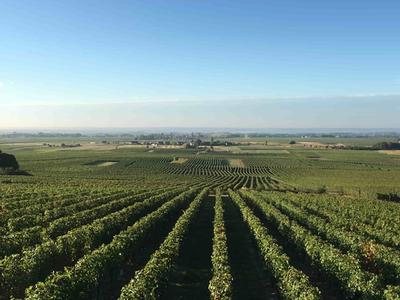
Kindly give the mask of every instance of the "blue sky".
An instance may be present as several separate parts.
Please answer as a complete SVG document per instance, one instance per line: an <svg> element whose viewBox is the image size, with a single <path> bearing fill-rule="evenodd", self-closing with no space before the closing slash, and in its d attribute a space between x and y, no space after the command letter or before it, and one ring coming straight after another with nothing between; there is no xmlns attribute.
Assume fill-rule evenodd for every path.
<svg viewBox="0 0 400 300"><path fill-rule="evenodd" d="M269 0L226 1L220 0L120 1L10 1L1 1L0 18L0 127L158 127L162 126L289 127L400 127L400 17L400 2L396 0L371 1Z"/></svg>

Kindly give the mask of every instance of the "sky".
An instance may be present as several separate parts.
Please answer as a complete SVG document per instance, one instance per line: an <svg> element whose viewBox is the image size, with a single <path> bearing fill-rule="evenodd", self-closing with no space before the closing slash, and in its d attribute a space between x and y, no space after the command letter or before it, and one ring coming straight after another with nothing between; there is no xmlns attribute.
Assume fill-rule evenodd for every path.
<svg viewBox="0 0 400 300"><path fill-rule="evenodd" d="M62 1L0 0L0 128L57 127L191 127L340 128L385 127L400 128L400 0L331 1L309 0L242 0L174 0Z"/></svg>

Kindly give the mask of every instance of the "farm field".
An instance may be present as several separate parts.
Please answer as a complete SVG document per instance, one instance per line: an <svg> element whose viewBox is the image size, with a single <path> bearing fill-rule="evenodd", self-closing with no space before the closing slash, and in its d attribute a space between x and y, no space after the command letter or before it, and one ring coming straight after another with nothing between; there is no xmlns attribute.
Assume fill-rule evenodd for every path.
<svg viewBox="0 0 400 300"><path fill-rule="evenodd" d="M395 142L398 140L394 138L324 138L320 137L312 138L292 138L269 137L265 138L228 138L225 140L232 141L257 143L264 143L266 139L267 141L275 144L277 143L284 144L288 144L291 140L295 140L296 142L315 143L326 144L331 145L340 144L358 146L371 146L374 144L382 142Z"/></svg>
<svg viewBox="0 0 400 300"><path fill-rule="evenodd" d="M320 137L310 138L291 137L293 138L285 137L259 137L255 138L251 137L247 138L220 138L216 137L214 140L220 139L222 141L226 141L240 143L254 143L262 145L267 140L272 145L276 146L280 144L288 145L290 141L294 140L299 143L312 143L328 145L333 145L340 144L354 146L371 146L374 144L384 142L396 142L397 138L386 138L382 137L372 138L326 138ZM66 138L62 137L49 137L45 138L41 137L34 137L30 138L0 138L0 145L10 145L8 144L21 145L27 144L40 146L44 143L55 144L67 143L65 144L80 143L83 145L89 144L92 142L100 143L106 139L107 141L112 142L120 141L121 142L128 142L132 141L132 137L70 137ZM205 138L201 140L209 142L212 140ZM94 146L106 146L108 145L95 144ZM172 139L170 142L174 142Z"/></svg>
<svg viewBox="0 0 400 300"><path fill-rule="evenodd" d="M47 148L37 144L4 144L1 148L4 152L15 155L21 168L33 176L0 176L0 299L122 299L400 299L400 203L376 199L378 194L400 194L400 161L397 156L376 151L344 150L304 147L278 147L274 146L222 147L232 151L204 151L196 149L128 147L111 147L103 150Z"/></svg>

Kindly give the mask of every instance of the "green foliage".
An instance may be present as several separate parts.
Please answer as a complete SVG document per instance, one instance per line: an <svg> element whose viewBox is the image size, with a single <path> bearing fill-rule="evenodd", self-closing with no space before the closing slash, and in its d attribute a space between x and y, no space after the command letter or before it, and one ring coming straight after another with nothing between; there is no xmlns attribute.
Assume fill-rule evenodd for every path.
<svg viewBox="0 0 400 300"><path fill-rule="evenodd" d="M400 279L400 252L394 251L391 247L399 248L400 242L400 237L388 229L380 229L369 226L362 222L359 217L354 216L350 219L341 214L334 205L327 203L331 197L321 197L317 195L308 197L316 202L308 201L308 204L302 203L302 209L296 206L299 202L299 198L292 195L287 195L284 200L279 194L268 194L268 202L276 207L292 219L302 224L304 224L315 234L323 236L328 241L345 252L354 254L361 262L366 261L389 282ZM339 204L339 207L345 207L349 211L354 210L359 211L357 202L346 201ZM328 219L317 217L324 214ZM259 193L261 197L267 195ZM307 210L303 209L305 206Z"/></svg>
<svg viewBox="0 0 400 300"><path fill-rule="evenodd" d="M400 143L386 142L379 142L381 143L374 144L372 147L372 148L382 150L400 150Z"/></svg>
<svg viewBox="0 0 400 300"><path fill-rule="evenodd" d="M310 259L327 273L335 276L341 283L342 288L351 298L360 295L362 299L377 299L381 294L382 288L377 275L364 271L359 260L352 255L346 255L329 243L323 240L306 229L271 205L266 202L265 199L248 192L241 192L241 195L259 208L267 219L276 225L280 233L295 245L298 249L307 253Z"/></svg>
<svg viewBox="0 0 400 300"><path fill-rule="evenodd" d="M184 190L184 189L175 186L165 189L158 189L153 191L135 194L132 190L109 196L105 195L98 199L94 198L74 204L68 205L72 202L59 200L50 202L39 206L39 210L45 207L52 206L53 209L42 216L30 215L28 214L22 217L13 218L12 216L20 210L26 210L26 207L21 209L12 211L6 210L5 219L9 218L7 225L9 229L9 234L0 240L0 255L9 255L21 251L23 247L31 246L45 242L50 238L54 239L65 234L69 231L78 228L76 231L83 235L82 226L92 221L98 222L104 217L110 214L117 219L121 214L127 218L127 214L136 209L139 214L144 205L156 201L162 200L166 196L171 196ZM36 211L32 206L31 208L32 214ZM5 208L10 208L7 204ZM134 215L128 216L133 218Z"/></svg>
<svg viewBox="0 0 400 300"><path fill-rule="evenodd" d="M36 176L30 178L5 176L0 177L0 281L4 299L13 295L22 298L26 292L28 299L82 299L98 288L106 288L110 284L108 274L115 274L129 260L134 259L135 249L143 246L144 241L190 203L200 189L206 187L223 191L230 189L240 191L230 195L241 206L242 215L237 217L237 221L244 219L250 228L268 270L278 284L281 297L287 299L301 299L305 293L320 297L309 285L308 278L294 269L287 256L270 235L267 228L251 215L247 205L257 208L299 252L307 253L307 264L314 264L340 282L344 297L367 299L400 299L397 287L400 273L400 210L397 203L376 200L377 193L388 195L400 194L400 161L398 156L369 151L320 149L299 147L286 148L258 146L224 147L225 152L207 152L191 149L156 149L119 147L118 151L95 151L57 147L47 148L40 144L34 146L4 145L6 151L18 157L21 167ZM232 284L224 226L222 202L227 200L217 192L216 198L212 262L213 266L213 278L209 284L210 296L214 299L230 299ZM160 287L165 286L179 251L173 254L168 249L180 249L180 238L161 252L169 258L165 263L154 260L151 269L159 279ZM159 290L152 279L146 278L145 293L158 295ZM118 161L115 165L103 167L88 164L97 161ZM329 193L316 194L317 186L328 188ZM241 160L244 165L230 165L229 160ZM182 163L170 163L179 157L188 159ZM334 196L339 190L348 197ZM257 140L262 145L265 137ZM294 191L284 193L272 190ZM146 276L154 274L147 270ZM243 149L252 150L245 154ZM370 274L369 270L381 275ZM307 194L298 191L309 190Z"/></svg>
<svg viewBox="0 0 400 300"><path fill-rule="evenodd" d="M0 150L0 169L11 168L15 170L17 170L19 169L19 165L14 155L3 153Z"/></svg>
<svg viewBox="0 0 400 300"><path fill-rule="evenodd" d="M388 300L399 300L400 298L400 286L395 286L389 285L385 291L383 297L383 299Z"/></svg>
<svg viewBox="0 0 400 300"><path fill-rule="evenodd" d="M231 269L229 264L227 240L225 231L224 212L220 189L217 189L216 194L214 225L213 252L211 258L213 266L213 276L209 284L209 288L211 300L227 300L232 299L232 282L233 278L231 273Z"/></svg>
<svg viewBox="0 0 400 300"><path fill-rule="evenodd" d="M274 238L269 235L268 231L245 203L239 195L231 190L228 191L232 199L240 209L242 216L256 240L261 255L267 268L273 275L277 279L279 291L283 299L301 299L306 300L321 299L320 292L317 288L313 287L309 281L308 277L303 273L290 265L288 256L283 251Z"/></svg>
<svg viewBox="0 0 400 300"><path fill-rule="evenodd" d="M131 257L132 253L137 245L145 239L151 237L153 233L157 230L157 226L163 225L166 220L184 203L191 199L195 191L191 190L172 200L167 202L158 209L143 218L114 237L111 243L107 245L103 245L83 257L76 263L74 267L67 270L65 274L54 273L48 277L44 283L39 283L35 286L27 291L28 296L27 299L57 299L62 295L62 299L75 299L81 297L96 286L101 278L106 275L108 271L117 268L125 261Z"/></svg>
<svg viewBox="0 0 400 300"><path fill-rule="evenodd" d="M163 193L159 195L151 197L142 202L136 203L114 213L110 213L104 217L97 220L91 224L85 226L80 222L81 227L72 230L54 240L45 239L43 243L27 248L24 252L6 257L2 262L2 280L6 286L14 288L9 292L17 295L23 291L23 289L36 282L45 278L41 278L45 274L49 275L51 270L49 266L55 265L57 260L61 260L66 263L75 261L89 250L93 250L100 245L105 239L109 238L118 233L121 229L149 213L174 196L183 191L178 189L177 191ZM69 222L60 222L59 230L66 226L70 226ZM70 217L71 222L76 218Z"/></svg>

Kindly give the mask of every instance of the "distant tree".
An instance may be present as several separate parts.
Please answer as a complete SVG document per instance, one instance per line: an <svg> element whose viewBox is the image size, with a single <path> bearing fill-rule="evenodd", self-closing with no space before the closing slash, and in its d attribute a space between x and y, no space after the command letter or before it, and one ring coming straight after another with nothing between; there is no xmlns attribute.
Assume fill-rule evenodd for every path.
<svg viewBox="0 0 400 300"><path fill-rule="evenodd" d="M0 169L11 168L15 169L13 170L17 170L19 169L19 165L14 155L3 153L0 150Z"/></svg>
<svg viewBox="0 0 400 300"><path fill-rule="evenodd" d="M378 143L374 145L374 148L376 148L380 149L385 150L389 149L389 144L386 142L380 142L382 143Z"/></svg>
<svg viewBox="0 0 400 300"><path fill-rule="evenodd" d="M201 145L202 141L199 139L193 141L193 146L196 147Z"/></svg>
<svg viewBox="0 0 400 300"><path fill-rule="evenodd" d="M63 144L62 142L61 147L65 147L66 146L64 142Z"/></svg>
<svg viewBox="0 0 400 300"><path fill-rule="evenodd" d="M266 141L265 140L264 145L267 146L268 142Z"/></svg>
<svg viewBox="0 0 400 300"><path fill-rule="evenodd" d="M386 150L400 150L400 143L384 142L380 142L382 143L378 143L372 146L373 149Z"/></svg>
<svg viewBox="0 0 400 300"><path fill-rule="evenodd" d="M292 140L288 143L291 144L296 144L296 142Z"/></svg>

